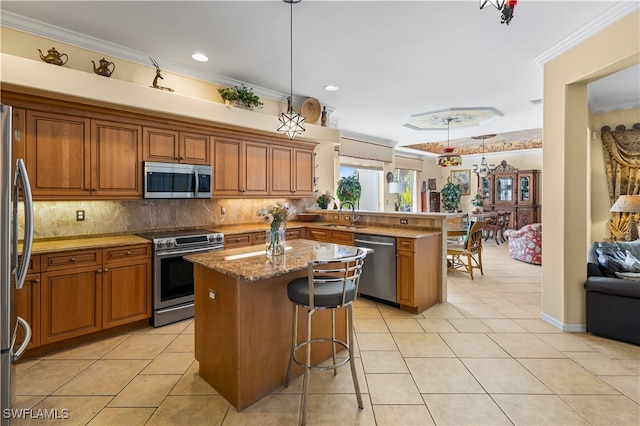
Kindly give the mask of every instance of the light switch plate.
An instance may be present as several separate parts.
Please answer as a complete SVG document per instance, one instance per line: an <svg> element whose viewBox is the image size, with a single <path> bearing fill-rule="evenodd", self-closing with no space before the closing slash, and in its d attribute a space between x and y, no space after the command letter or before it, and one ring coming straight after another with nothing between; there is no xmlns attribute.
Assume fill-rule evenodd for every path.
<svg viewBox="0 0 640 426"><path fill-rule="evenodd" d="M216 290L212 289L209 289L209 299L213 301L217 301L217 294Z"/></svg>

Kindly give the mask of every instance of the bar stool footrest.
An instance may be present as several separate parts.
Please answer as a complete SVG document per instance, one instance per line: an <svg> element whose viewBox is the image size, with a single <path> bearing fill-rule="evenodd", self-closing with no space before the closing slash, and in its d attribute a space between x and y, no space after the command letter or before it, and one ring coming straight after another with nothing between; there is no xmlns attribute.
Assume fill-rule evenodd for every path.
<svg viewBox="0 0 640 426"><path fill-rule="evenodd" d="M349 347L346 343L342 341L337 339L325 338L314 338L308 341L304 341L294 347L292 355L293 361L297 364L304 367L308 367L313 369L322 370L335 369L339 367L344 365L349 362L351 358L350 354ZM302 348L313 343L318 343L320 342L330 342L342 346L347 352L347 356L341 361L331 365L325 365L307 366L306 362L300 361L297 357L297 351Z"/></svg>

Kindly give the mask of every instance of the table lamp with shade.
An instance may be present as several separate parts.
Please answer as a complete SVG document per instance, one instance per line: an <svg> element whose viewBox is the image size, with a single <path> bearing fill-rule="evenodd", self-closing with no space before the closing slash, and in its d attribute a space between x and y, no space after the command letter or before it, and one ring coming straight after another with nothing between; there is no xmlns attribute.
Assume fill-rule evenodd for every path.
<svg viewBox="0 0 640 426"><path fill-rule="evenodd" d="M633 214L640 213L640 195L620 195L614 204L610 209L611 212L630 213L630 214L627 226L627 230L625 238L627 241L636 240L639 238L636 220Z"/></svg>

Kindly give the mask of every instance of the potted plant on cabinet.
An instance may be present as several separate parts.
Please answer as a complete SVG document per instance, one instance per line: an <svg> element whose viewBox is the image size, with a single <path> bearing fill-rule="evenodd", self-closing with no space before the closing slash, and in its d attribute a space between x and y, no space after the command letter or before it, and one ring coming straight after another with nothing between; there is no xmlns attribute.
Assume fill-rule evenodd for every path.
<svg viewBox="0 0 640 426"><path fill-rule="evenodd" d="M236 86L227 88L219 88L218 91L220 95L227 105L228 104L232 103L238 106L249 109L260 108L264 105L260 100L259 96L255 95L252 88L248 88L244 83L240 86Z"/></svg>
<svg viewBox="0 0 640 426"><path fill-rule="evenodd" d="M355 206L359 200L361 195L361 186L359 181L356 176L347 176L349 177L344 177L339 180L336 192L336 196L341 203L348 201L352 202Z"/></svg>
<svg viewBox="0 0 640 426"><path fill-rule="evenodd" d="M455 212L460 202L462 194L462 190L460 186L451 182L448 177L447 182L444 186L441 191L441 195L443 207L445 211L450 212Z"/></svg>
<svg viewBox="0 0 640 426"><path fill-rule="evenodd" d="M471 204L475 207L473 211L475 213L481 213L483 210L483 200L481 192L480 193L480 189L476 194L471 200Z"/></svg>

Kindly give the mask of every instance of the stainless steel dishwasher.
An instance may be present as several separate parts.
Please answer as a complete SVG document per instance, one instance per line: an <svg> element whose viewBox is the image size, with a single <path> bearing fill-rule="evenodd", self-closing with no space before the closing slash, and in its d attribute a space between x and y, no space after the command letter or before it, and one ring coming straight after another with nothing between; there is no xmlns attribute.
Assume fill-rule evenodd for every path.
<svg viewBox="0 0 640 426"><path fill-rule="evenodd" d="M396 303L396 238L365 234L355 234L355 246L373 249L373 253L371 253L366 256L359 285L359 292L363 295L371 296L386 301Z"/></svg>

